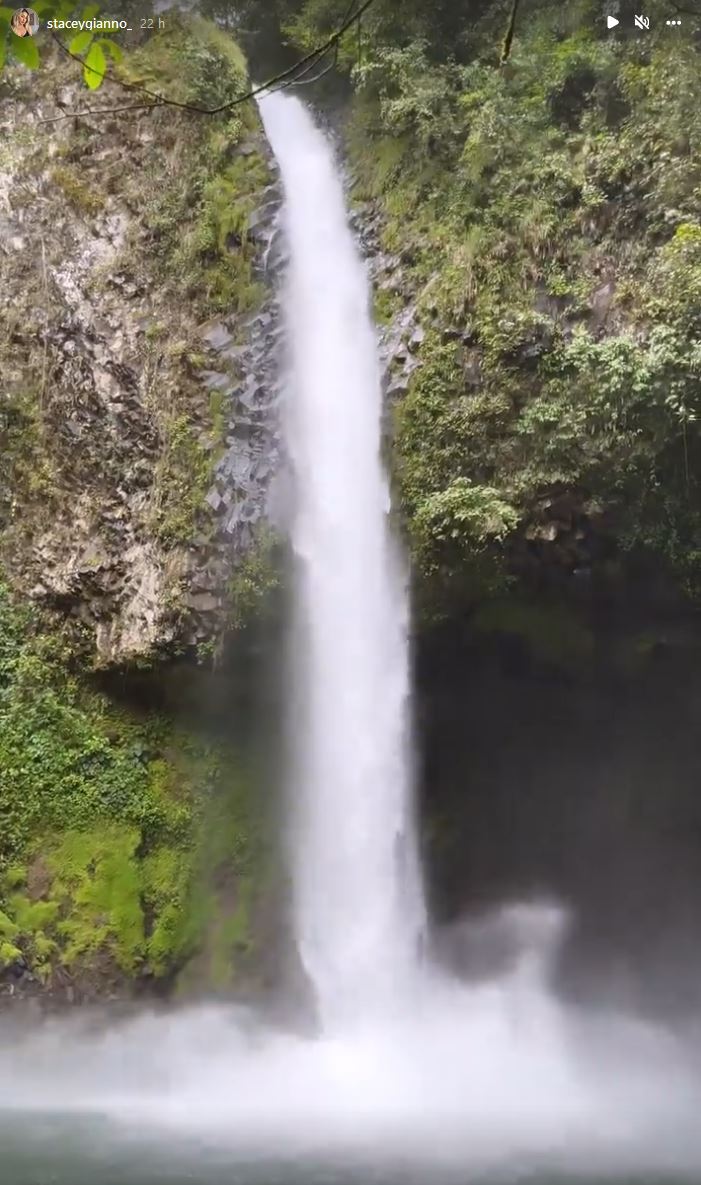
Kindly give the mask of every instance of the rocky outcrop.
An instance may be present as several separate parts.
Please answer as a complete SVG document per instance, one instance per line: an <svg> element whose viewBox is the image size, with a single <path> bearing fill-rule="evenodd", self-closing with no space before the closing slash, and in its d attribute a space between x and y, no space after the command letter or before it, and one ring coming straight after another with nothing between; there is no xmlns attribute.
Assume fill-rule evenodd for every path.
<svg viewBox="0 0 701 1185"><path fill-rule="evenodd" d="M277 373L278 341L281 328L278 316L273 282L285 257L278 225L281 196L278 184L274 181L261 194L261 203L249 220L249 232L256 244L260 258L260 272L266 281L266 299L246 324L246 334L243 344L236 340L236 323L223 319L207 327L203 339L217 352L220 362L218 370L204 372L201 376L209 390L220 392L227 405L227 428L224 450L215 467L213 484L205 500L219 520L221 533L241 552L254 543L256 527L262 519L270 517L271 480L277 468L280 447L277 412L279 389Z"/></svg>
<svg viewBox="0 0 701 1185"><path fill-rule="evenodd" d="M413 373L419 364L417 350L424 338L424 330L418 319L418 307L415 290L407 278L400 254L387 251L382 244L383 215L378 203L366 200L356 202L352 210L352 223L367 264L375 295L379 340L379 349L384 391L388 409L406 394ZM383 301L388 305L386 310L382 308Z"/></svg>
<svg viewBox="0 0 701 1185"><path fill-rule="evenodd" d="M265 303L265 254L276 195L269 191L262 210L254 186L267 169L262 132L232 135L227 158L255 174L244 231L226 238L233 270L244 257L258 296L232 302L232 314L207 316L207 300L187 291L163 249L163 222L170 195L188 186L188 170L196 167L196 128L172 111L133 112L116 118L85 115L91 105L70 64L55 63L37 79L18 67L3 83L0 170L0 375L0 432L9 465L0 481L0 564L16 590L75 624L99 667L151 661L156 655L193 646L217 634L226 622L226 584L265 509L265 493L273 467L274 391L263 363L271 354L274 316ZM122 92L107 83L94 107L121 103Z"/></svg>

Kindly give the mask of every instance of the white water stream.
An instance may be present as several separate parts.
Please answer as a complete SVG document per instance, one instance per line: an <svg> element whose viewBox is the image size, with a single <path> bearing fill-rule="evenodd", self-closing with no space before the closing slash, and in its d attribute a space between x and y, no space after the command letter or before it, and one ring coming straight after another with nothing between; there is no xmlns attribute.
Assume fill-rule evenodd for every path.
<svg viewBox="0 0 701 1185"><path fill-rule="evenodd" d="M388 527L390 500L381 458L382 395L376 335L370 312L368 276L350 231L338 169L328 144L299 100L273 94L262 103L263 122L281 170L285 190L284 227L292 259L282 301L290 345L286 435L295 478L296 499L291 534L297 561L297 646L292 694L299 703L294 765L294 869L296 930L303 961L317 992L323 1027L347 1026L379 1011L396 1008L414 972L424 920L410 800L407 736L409 695L408 618L404 580Z"/></svg>
<svg viewBox="0 0 701 1185"><path fill-rule="evenodd" d="M177 1135L259 1159L325 1154L341 1165L361 1156L375 1168L386 1159L459 1165L462 1181L488 1167L515 1177L530 1168L586 1174L701 1170L698 1081L693 1041L684 1049L672 1036L621 1017L577 1014L550 995L547 976L565 919L553 906L524 906L504 912L493 923L513 939L519 952L509 971L477 987L454 982L421 962L418 949L425 920L413 824L407 749L408 707L407 614L402 572L388 529L389 498L380 458L380 382L367 279L347 223L341 182L331 147L297 100L277 96L262 102L265 125L281 168L286 193L285 220L292 262L282 298L289 341L288 445L295 478L292 537L298 568L294 695L297 740L291 779L295 916L301 955L318 997L321 1032L311 1039L269 1030L238 1009L215 1006L97 1026L82 1016L19 1029L7 1023L0 1027L0 1127L18 1113L88 1118L92 1145L105 1128L125 1143L146 1132L168 1146Z"/></svg>

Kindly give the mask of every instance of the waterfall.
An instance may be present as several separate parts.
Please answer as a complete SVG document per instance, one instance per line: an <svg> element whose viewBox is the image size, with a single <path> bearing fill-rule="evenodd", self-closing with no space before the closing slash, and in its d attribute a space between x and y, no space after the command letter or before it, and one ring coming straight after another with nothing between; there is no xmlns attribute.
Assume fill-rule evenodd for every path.
<svg viewBox="0 0 701 1185"><path fill-rule="evenodd" d="M295 915L300 954L316 990L323 1026L355 1023L371 1008L396 1008L414 974L424 915L412 814L407 738L409 703L408 615L404 573L389 527L390 498L382 461L382 393L377 338L371 315L369 279L348 223L341 176L331 145L298 99L271 94L261 102L262 119L281 172L285 195L283 218L290 259L282 300L287 342L285 436L296 489L290 534L296 559L296 655L291 693L296 709L293 786Z"/></svg>
<svg viewBox="0 0 701 1185"><path fill-rule="evenodd" d="M389 530L389 493L381 458L382 396L367 276L348 225L340 173L330 144L297 99L275 95L262 100L261 111L282 175L289 265L281 295L287 346L284 362L286 448L294 481L289 530L296 559L294 661L291 683L295 740L290 785L295 923L301 956L317 995L321 1030L310 1035L288 1030L234 1001L101 1015L78 1008L71 1017L0 1014L0 1142L12 1185L50 1179L60 1185L97 1181L312 1182L402 1181L419 1175L439 1182L613 1179L700 1179L701 1043L696 1029L669 1030L617 1011L566 1004L551 991L550 973L566 928L566 912L554 903L518 902L437 930L434 946L480 973L466 982L418 960L425 915L414 822L408 749L409 715L408 609L402 562Z"/></svg>

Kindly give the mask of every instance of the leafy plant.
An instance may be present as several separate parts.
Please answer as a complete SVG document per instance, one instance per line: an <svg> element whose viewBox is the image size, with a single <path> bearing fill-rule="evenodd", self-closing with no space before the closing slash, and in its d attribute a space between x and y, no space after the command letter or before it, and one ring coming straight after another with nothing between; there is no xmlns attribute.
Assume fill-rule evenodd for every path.
<svg viewBox="0 0 701 1185"><path fill-rule="evenodd" d="M415 515L414 530L420 551L430 555L429 563L436 563L435 554L447 548L470 555L482 550L490 543L503 541L517 526L519 519L517 511L502 499L498 491L491 487L471 485L465 478L457 478L450 486L438 493L430 495L421 503Z"/></svg>
<svg viewBox="0 0 701 1185"><path fill-rule="evenodd" d="M122 49L112 38L103 35L99 18L100 6L93 4L84 8L76 7L74 0L32 0L32 7L42 22L58 22L64 25L78 21L90 27L82 28L72 39L67 47L69 53L79 58L83 64L83 78L86 86L93 90L100 87L107 73L109 57L116 63L122 60ZM14 9L0 6L0 70L10 58L33 70L40 67L40 51L36 39L30 36L17 37L10 26ZM56 36L61 30L60 26L56 25Z"/></svg>
<svg viewBox="0 0 701 1185"><path fill-rule="evenodd" d="M114 707L106 697L92 690L77 669L76 659L55 634L49 638L40 632L41 622L31 610L16 605L6 587L0 583L0 943L0 969L22 958L42 978L48 977L57 961L75 967L91 965L100 951L128 976L142 970L159 976L174 970L199 938L191 900L201 824L219 777L227 784L240 774L229 752L178 732L166 721L155 717L136 719ZM237 850L242 860L250 860L243 792L237 798L237 813L227 823L232 838L229 856Z"/></svg>
<svg viewBox="0 0 701 1185"><path fill-rule="evenodd" d="M87 87L94 90L100 87L106 75L107 69L107 58L109 57L115 62L120 62L123 56L121 48L113 39L98 35L90 28L78 33L69 44L68 49L70 54L83 58L83 78ZM82 17L84 21L93 21L99 11L99 5L92 5L83 10Z"/></svg>

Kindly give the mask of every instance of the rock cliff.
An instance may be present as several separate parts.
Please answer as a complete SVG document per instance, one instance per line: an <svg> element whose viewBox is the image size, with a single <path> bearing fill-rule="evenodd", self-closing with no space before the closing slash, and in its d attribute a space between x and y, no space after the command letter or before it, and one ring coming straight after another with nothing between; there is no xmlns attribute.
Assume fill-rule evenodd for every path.
<svg viewBox="0 0 701 1185"><path fill-rule="evenodd" d="M261 949L276 917L260 819L263 796L248 724L251 693L242 712L235 696L246 675L245 657L219 663L216 675L185 660L220 655L225 635L236 634L274 576L268 557L267 503L276 461L275 312L270 279L279 259L274 234L278 194L254 104L215 119L160 106L130 110L128 86L138 79L182 102L211 107L242 94L249 86L246 62L233 40L206 21L169 14L165 31L132 49L96 95L88 93L72 61L46 54L38 74L13 66L0 79L0 568L0 996L76 1002L146 991L214 991L261 983L276 954ZM227 706L219 719L208 696Z"/></svg>
<svg viewBox="0 0 701 1185"><path fill-rule="evenodd" d="M124 106L124 92L113 82L89 99L72 63L53 59L37 77L18 67L2 83L0 179L0 282L2 313L0 429L8 462L0 482L0 562L12 586L32 601L75 623L97 666L129 665L206 642L221 633L229 614L227 583L255 537L274 463L274 390L261 373L275 349L264 262L276 208L264 141L251 105L241 117L212 121L168 109L90 116L85 109ZM167 73L168 36L130 56L128 70ZM243 66L230 56L227 63L234 83Z"/></svg>

